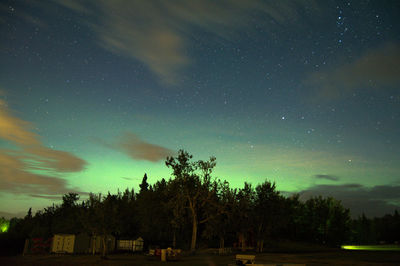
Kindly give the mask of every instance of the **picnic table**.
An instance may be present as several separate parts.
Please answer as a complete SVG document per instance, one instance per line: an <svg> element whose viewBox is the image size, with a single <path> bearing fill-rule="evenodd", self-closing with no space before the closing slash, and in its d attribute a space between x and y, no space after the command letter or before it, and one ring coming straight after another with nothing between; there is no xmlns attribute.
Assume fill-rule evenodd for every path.
<svg viewBox="0 0 400 266"><path fill-rule="evenodd" d="M236 265L240 265L253 264L255 263L255 255L239 254L237 254L235 258L236 262Z"/></svg>

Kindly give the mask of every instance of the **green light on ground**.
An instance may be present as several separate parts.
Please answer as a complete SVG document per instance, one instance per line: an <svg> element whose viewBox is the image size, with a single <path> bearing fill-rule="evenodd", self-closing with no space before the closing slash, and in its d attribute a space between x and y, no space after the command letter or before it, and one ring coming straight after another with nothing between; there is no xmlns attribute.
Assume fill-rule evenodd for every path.
<svg viewBox="0 0 400 266"><path fill-rule="evenodd" d="M400 246L396 245L342 245L341 248L347 250L360 250L379 251L400 251Z"/></svg>

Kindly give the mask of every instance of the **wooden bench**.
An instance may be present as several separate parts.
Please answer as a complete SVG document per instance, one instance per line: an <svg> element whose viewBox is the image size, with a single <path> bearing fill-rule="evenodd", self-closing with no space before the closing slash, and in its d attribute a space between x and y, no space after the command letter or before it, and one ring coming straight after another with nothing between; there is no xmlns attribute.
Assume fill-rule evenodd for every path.
<svg viewBox="0 0 400 266"><path fill-rule="evenodd" d="M236 266L237 265L254 264L255 262L255 255L251 255L237 254L235 258L236 262Z"/></svg>

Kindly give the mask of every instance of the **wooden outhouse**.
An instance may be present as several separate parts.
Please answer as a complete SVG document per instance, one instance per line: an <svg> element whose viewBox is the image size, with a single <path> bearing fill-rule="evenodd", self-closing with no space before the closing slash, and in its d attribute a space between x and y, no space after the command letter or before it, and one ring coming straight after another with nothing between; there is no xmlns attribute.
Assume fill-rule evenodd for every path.
<svg viewBox="0 0 400 266"><path fill-rule="evenodd" d="M85 253L89 252L90 242L90 237L84 234L75 235L73 234L57 234L55 235L54 235L51 247L51 252L54 253L67 253L71 254L76 253Z"/></svg>

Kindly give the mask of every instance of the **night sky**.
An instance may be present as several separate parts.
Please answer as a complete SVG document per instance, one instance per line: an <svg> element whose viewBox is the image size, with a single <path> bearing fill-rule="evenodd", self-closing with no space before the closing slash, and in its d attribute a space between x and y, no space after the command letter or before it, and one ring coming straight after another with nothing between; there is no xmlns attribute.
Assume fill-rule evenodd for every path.
<svg viewBox="0 0 400 266"><path fill-rule="evenodd" d="M164 165L165 158L183 148L193 155L195 160L216 156L218 162L213 176L229 181L231 187L242 187L245 180L255 185L266 180L275 181L278 189L285 195L300 193L302 200L314 195L333 196L341 200L355 217L363 212L370 217L393 212L400 204L400 1L249 1L234 0L108 1L21 1L1 1L0 10L0 215L25 215L30 206L36 211L61 200L61 195L73 191L81 194L83 199L89 192L115 193L128 187L137 189L143 175L147 172L149 184L171 176L171 170Z"/></svg>

